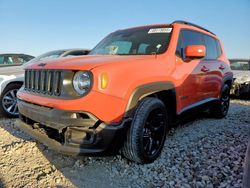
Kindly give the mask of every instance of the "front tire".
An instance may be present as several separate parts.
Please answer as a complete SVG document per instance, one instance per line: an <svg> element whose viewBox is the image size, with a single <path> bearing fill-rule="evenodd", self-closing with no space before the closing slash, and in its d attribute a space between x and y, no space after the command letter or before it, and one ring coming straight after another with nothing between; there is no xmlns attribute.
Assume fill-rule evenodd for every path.
<svg viewBox="0 0 250 188"><path fill-rule="evenodd" d="M230 101L230 89L228 85L226 85L228 84L224 85L222 89L221 96L218 102L216 102L210 110L211 115L216 118L222 118L226 117L227 114L229 109Z"/></svg>
<svg viewBox="0 0 250 188"><path fill-rule="evenodd" d="M6 87L1 95L0 100L0 112L4 115L11 118L17 118L19 116L17 104L17 99L16 95L18 90L19 90L22 85L21 84L13 83L15 84L10 84L6 86Z"/></svg>
<svg viewBox="0 0 250 188"><path fill-rule="evenodd" d="M141 101L136 110L134 117L130 127L127 133L126 140L122 149L122 152L125 157L130 160L141 164L153 162L156 158L158 158L163 148L166 136L167 130L169 126L167 115L167 111L162 101L156 98L146 98Z"/></svg>

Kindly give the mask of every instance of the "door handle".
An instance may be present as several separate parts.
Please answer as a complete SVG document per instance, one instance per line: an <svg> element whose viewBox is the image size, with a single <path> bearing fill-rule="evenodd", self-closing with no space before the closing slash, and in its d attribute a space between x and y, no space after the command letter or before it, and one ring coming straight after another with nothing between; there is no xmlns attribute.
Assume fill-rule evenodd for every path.
<svg viewBox="0 0 250 188"><path fill-rule="evenodd" d="M208 72L210 70L205 66L204 65L201 69L202 72Z"/></svg>
<svg viewBox="0 0 250 188"><path fill-rule="evenodd" d="M220 70L224 70L225 68L225 66L221 64L219 67Z"/></svg>

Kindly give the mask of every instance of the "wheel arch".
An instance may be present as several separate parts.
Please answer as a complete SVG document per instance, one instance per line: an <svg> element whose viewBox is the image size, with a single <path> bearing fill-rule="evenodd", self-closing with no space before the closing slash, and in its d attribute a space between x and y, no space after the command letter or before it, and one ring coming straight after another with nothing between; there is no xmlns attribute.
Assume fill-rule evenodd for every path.
<svg viewBox="0 0 250 188"><path fill-rule="evenodd" d="M161 100L164 104L168 111L170 111L175 114L176 114L176 109L177 105L176 98L176 94L175 85L171 82L152 82L154 83L150 83L142 85L138 87L134 90L130 96L126 109L125 117L131 117L135 108L137 105L143 98L148 97L155 97Z"/></svg>
<svg viewBox="0 0 250 188"><path fill-rule="evenodd" d="M11 106L6 106L5 101L4 103L5 98L4 98L6 94L14 89L18 90L22 85L23 82L22 81L18 81L14 80L16 81L11 82L13 81L4 82L4 86L2 82L1 84L1 88L0 103L0 113L5 115L6 116L11 118L16 117L14 118L18 117L18 110L16 102L16 97L14 97L15 93L11 93L12 97L13 98L7 100L11 100L11 103L6 105L10 105Z"/></svg>
<svg viewBox="0 0 250 188"><path fill-rule="evenodd" d="M223 84L225 85L226 83L229 87L230 89L231 87L233 82L233 78L228 77L224 79Z"/></svg>
<svg viewBox="0 0 250 188"><path fill-rule="evenodd" d="M0 94L2 94L7 86L8 86L12 84L21 84L21 86L24 82L24 80L23 76L17 76L19 77L14 77L8 78L10 77L5 78L4 76L4 79L1 84L0 87Z"/></svg>
<svg viewBox="0 0 250 188"><path fill-rule="evenodd" d="M222 84L220 94L219 92L219 97L222 95L223 89L225 85L228 85L229 86L229 90L231 90L233 83L233 77L229 76L228 76L224 78Z"/></svg>
<svg viewBox="0 0 250 188"><path fill-rule="evenodd" d="M17 81L12 81L5 83L4 87L1 88L1 94L5 89L5 88L9 86L10 85L14 84L18 84L22 85L24 83L21 81L19 81L15 80Z"/></svg>

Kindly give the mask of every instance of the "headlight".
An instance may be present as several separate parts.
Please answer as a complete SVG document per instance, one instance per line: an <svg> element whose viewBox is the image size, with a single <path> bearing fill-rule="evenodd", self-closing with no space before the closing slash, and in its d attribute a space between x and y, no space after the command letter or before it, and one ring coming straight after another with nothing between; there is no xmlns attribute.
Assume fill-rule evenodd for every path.
<svg viewBox="0 0 250 188"><path fill-rule="evenodd" d="M87 92L88 92L90 88L92 83L91 82L91 76L89 72L83 71L79 71L75 73L73 80L73 85L75 90L79 95L83 95Z"/></svg>

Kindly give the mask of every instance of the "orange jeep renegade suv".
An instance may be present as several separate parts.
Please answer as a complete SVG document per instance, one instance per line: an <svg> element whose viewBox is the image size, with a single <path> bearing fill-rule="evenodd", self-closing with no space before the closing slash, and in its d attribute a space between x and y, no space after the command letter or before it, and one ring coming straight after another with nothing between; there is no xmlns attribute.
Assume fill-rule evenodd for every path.
<svg viewBox="0 0 250 188"><path fill-rule="evenodd" d="M149 163L155 160L160 154L163 147L166 135L171 125L179 119L181 115L196 107L207 106L215 117L222 118L226 116L229 108L229 93L232 82L232 73L221 43L215 34L197 25L183 21L176 21L170 24L145 26L115 31L102 40L88 55L61 59L47 60L27 67L25 71L25 83L18 93L18 105L20 114L19 127L46 145L62 153L77 155L105 154L120 150L126 158L139 163Z"/></svg>

